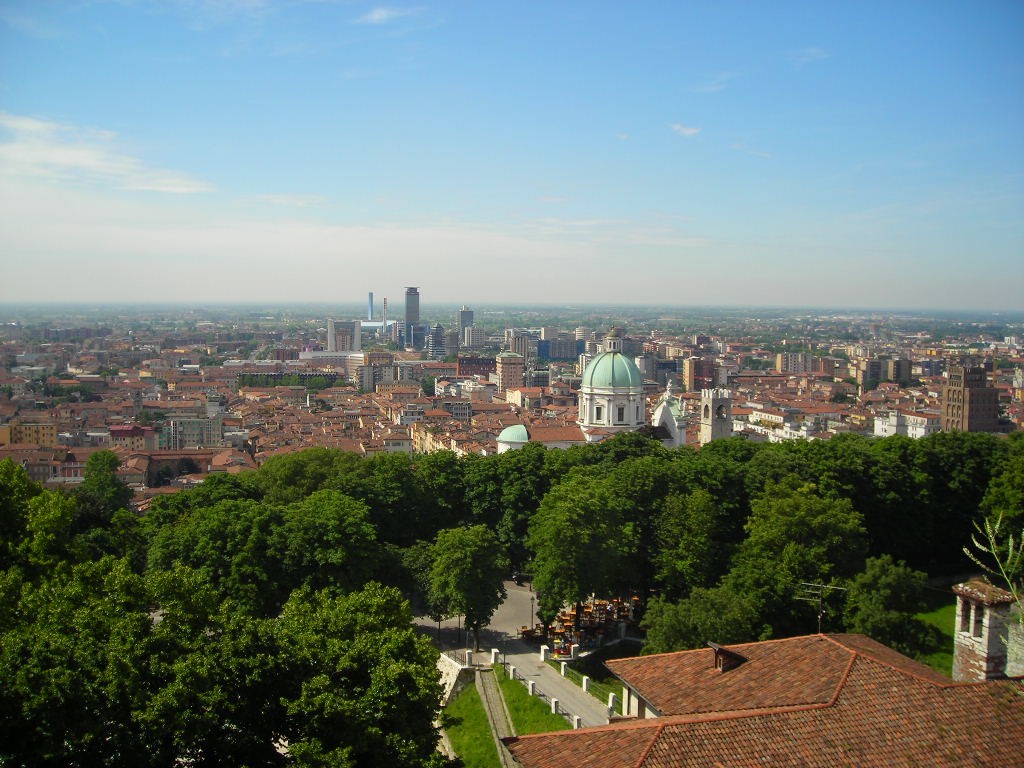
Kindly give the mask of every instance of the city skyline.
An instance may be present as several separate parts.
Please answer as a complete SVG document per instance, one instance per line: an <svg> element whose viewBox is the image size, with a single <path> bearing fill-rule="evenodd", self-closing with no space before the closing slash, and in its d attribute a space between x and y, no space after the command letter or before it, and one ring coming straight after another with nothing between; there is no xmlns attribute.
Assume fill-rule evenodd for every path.
<svg viewBox="0 0 1024 768"><path fill-rule="evenodd" d="M719 5L574 3L497 8L447 2L418 5L247 0L161 2L7 3L0 9L0 229L1 301L360 302L368 289L399 303L399 286L422 285L425 303L497 303L519 294L538 304L989 309L1020 310L1024 283L1024 8L1017 3Z"/></svg>

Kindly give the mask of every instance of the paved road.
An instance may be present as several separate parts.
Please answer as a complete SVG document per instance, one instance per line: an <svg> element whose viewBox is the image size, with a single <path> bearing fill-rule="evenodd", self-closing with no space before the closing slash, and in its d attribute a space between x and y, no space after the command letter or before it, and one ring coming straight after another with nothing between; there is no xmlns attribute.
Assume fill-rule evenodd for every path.
<svg viewBox="0 0 1024 768"><path fill-rule="evenodd" d="M541 662L538 647L518 639L521 627L533 625L531 611L535 606L534 594L528 585L519 586L510 581L505 584L508 595L493 617L490 626L481 632L481 651L488 654L491 648L499 648L503 660L516 667L518 678L532 680L549 702L552 697L559 700L560 710L580 717L584 727L607 724L608 718L606 703L600 701L566 678L548 664ZM440 645L445 649L464 649L472 646L472 639L467 640L465 633L460 631L458 618L440 623ZM437 624L421 618L416 621L423 626L433 628L432 637L437 637Z"/></svg>

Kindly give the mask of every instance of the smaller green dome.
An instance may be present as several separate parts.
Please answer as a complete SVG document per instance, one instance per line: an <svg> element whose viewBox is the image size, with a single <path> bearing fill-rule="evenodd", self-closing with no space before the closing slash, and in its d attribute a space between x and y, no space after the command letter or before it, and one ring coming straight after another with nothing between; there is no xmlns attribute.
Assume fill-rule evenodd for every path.
<svg viewBox="0 0 1024 768"><path fill-rule="evenodd" d="M525 443L529 441L529 435L525 426L521 424L516 424L505 428L498 436L497 441L507 443Z"/></svg>

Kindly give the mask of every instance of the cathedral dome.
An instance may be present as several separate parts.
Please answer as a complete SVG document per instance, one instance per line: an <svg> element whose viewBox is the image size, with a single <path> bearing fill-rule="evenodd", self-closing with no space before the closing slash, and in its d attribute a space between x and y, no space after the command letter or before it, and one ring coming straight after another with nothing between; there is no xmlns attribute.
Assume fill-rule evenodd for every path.
<svg viewBox="0 0 1024 768"><path fill-rule="evenodd" d="M643 379L639 369L632 359L618 351L605 351L593 358L587 366L582 377L581 387L604 389L634 388L643 386Z"/></svg>

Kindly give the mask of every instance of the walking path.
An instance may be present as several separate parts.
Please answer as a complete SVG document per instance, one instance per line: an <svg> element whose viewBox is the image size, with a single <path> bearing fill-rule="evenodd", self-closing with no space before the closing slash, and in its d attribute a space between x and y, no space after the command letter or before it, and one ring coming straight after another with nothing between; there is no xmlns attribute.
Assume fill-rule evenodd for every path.
<svg viewBox="0 0 1024 768"><path fill-rule="evenodd" d="M516 667L518 677L522 680L535 682L536 687L548 699L558 699L561 711L580 717L584 727L607 724L608 720L607 702L602 702L568 679L561 676L559 670L540 660L539 647L518 639L520 627L534 624L532 612L535 607L534 593L527 587L509 581L505 583L507 598L495 613L489 626L481 631L480 654L474 654L474 663L488 663L492 647L499 650L499 659ZM472 645L472 638L460 631L458 619L449 619L438 625L420 616L415 622L444 650L463 650Z"/></svg>
<svg viewBox="0 0 1024 768"><path fill-rule="evenodd" d="M514 728L496 679L492 669L479 669L476 673L475 683L490 723L492 734L503 768L513 768L516 764L510 753L501 741L505 738L516 735Z"/></svg>
<svg viewBox="0 0 1024 768"><path fill-rule="evenodd" d="M537 688L545 694L545 698L559 700L559 710L580 717L582 727L586 727L608 724L607 702L603 703L569 679L562 676L559 671L547 663L541 661L538 648L517 639L508 639L505 654L505 661L516 668L516 677L528 681L533 680Z"/></svg>

